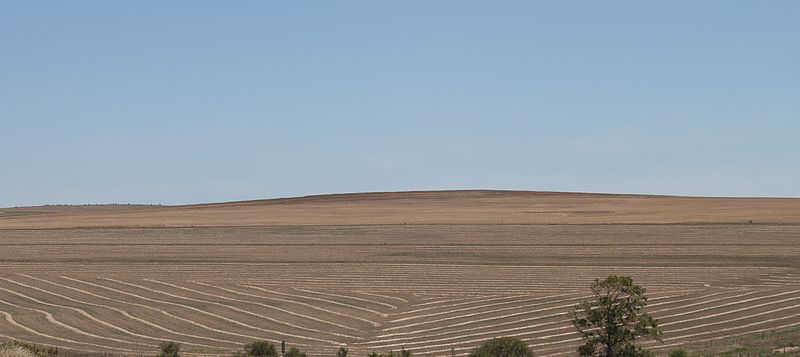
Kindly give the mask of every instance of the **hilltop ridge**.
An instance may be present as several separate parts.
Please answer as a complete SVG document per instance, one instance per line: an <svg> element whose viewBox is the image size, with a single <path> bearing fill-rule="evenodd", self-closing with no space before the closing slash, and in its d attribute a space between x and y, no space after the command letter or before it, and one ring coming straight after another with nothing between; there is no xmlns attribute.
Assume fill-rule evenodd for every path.
<svg viewBox="0 0 800 357"><path fill-rule="evenodd" d="M454 191L422 191L353 193L172 206L116 205L84 206L52 206L3 209L4 215L0 215L0 229L86 228L91 227L171 227L216 226L308 225L456 224L675 224L762 223L800 224L800 198L741 198L672 196L495 190L458 190Z"/></svg>

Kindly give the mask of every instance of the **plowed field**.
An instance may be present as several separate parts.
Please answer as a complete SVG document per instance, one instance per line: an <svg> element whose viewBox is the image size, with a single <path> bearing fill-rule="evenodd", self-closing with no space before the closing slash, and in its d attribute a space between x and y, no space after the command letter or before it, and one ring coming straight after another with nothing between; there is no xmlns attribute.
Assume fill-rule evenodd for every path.
<svg viewBox="0 0 800 357"><path fill-rule="evenodd" d="M649 290L649 311L662 322L665 343L648 345L656 350L800 325L800 199L738 199L484 191L336 195L194 206L59 206L0 209L0 338L14 338L74 351L153 355L160 340L176 340L189 353L226 355L255 339L283 340L315 355L331 355L344 344L356 355L405 347L419 356L463 354L483 340L496 336L517 336L528 342L539 356L574 355L579 341L565 314L587 294L590 281L612 274L629 275Z"/></svg>

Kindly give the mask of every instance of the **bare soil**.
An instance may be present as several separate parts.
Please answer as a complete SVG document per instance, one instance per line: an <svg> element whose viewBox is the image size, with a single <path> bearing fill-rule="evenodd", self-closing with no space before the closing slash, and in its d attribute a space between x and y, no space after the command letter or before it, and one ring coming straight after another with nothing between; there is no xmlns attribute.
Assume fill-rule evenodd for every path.
<svg viewBox="0 0 800 357"><path fill-rule="evenodd" d="M701 352L744 336L777 330L795 333L800 325L800 199L764 198L716 198L495 191L448 191L333 195L187 206L51 206L0 209L0 338L13 338L59 347L72 353L153 354L160 339L182 342L187 353L228 354L253 339L284 340L316 355L333 355L339 345L347 345L355 355L405 347L420 355L463 355L482 340L501 334L524 338L540 356L573 355L578 342L564 314L585 295L592 280L612 274L630 275L650 292L651 312L664 323L664 344L649 345L662 354L681 345Z"/></svg>

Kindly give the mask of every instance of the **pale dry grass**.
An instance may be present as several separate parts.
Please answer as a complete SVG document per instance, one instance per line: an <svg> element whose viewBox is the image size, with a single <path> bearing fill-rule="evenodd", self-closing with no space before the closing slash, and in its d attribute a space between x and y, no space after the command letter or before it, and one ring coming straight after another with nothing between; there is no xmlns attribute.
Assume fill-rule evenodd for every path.
<svg viewBox="0 0 800 357"><path fill-rule="evenodd" d="M36 354L22 347L18 346L12 347L0 347L0 357L36 357Z"/></svg>

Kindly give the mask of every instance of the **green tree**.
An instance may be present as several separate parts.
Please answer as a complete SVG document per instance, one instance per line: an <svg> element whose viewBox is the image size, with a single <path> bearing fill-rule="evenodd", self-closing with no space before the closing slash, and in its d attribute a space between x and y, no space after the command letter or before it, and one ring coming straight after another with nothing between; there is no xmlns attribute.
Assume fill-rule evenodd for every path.
<svg viewBox="0 0 800 357"><path fill-rule="evenodd" d="M175 342L169 341L164 341L159 344L160 352L159 357L179 357L180 349L181 349L181 345Z"/></svg>
<svg viewBox="0 0 800 357"><path fill-rule="evenodd" d="M340 347L338 351L337 352L337 357L347 357L349 351L348 349L344 347Z"/></svg>
<svg viewBox="0 0 800 357"><path fill-rule="evenodd" d="M648 351L643 349L635 344L639 338L649 337L661 342L661 333L656 320L644 311L647 302L646 289L633 283L631 277L621 277L613 275L601 281L597 278L590 287L595 299L588 301L584 301L577 305L571 313L572 323L586 342L577 349L581 356L604 357L642 357L653 355Z"/></svg>
<svg viewBox="0 0 800 357"><path fill-rule="evenodd" d="M286 352L285 357L306 357L306 353L301 352L300 350L294 347L292 347Z"/></svg>
<svg viewBox="0 0 800 357"><path fill-rule="evenodd" d="M248 356L259 357L278 357L278 352L273 344L266 341L254 341L244 346L245 351Z"/></svg>
<svg viewBox="0 0 800 357"><path fill-rule="evenodd" d="M527 344L520 340L512 337L501 337L491 339L485 342L480 346L473 349L469 352L469 357L533 357L534 353L530 349Z"/></svg>

